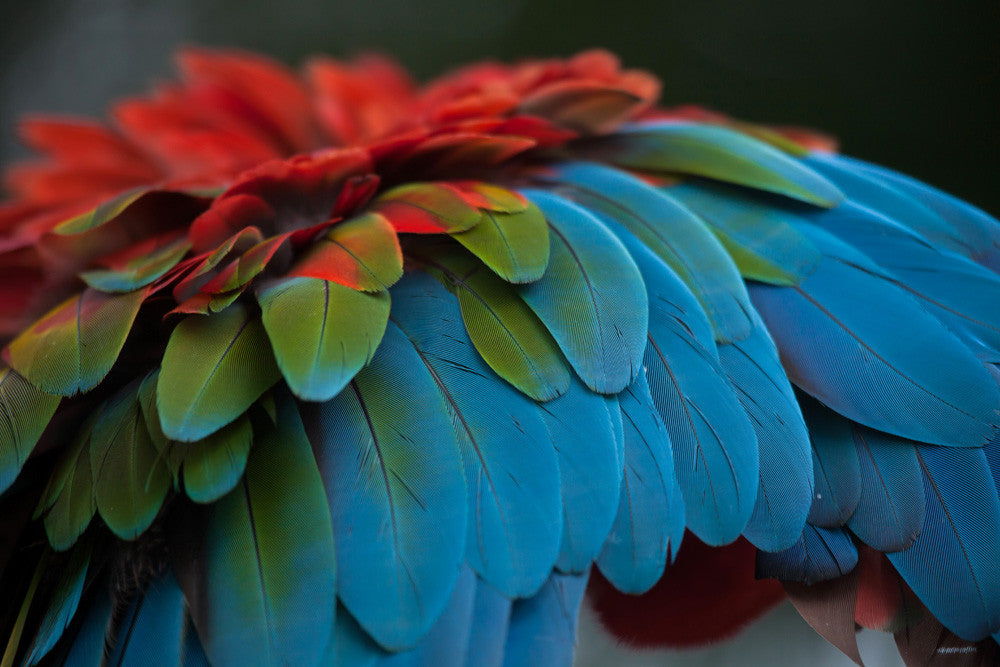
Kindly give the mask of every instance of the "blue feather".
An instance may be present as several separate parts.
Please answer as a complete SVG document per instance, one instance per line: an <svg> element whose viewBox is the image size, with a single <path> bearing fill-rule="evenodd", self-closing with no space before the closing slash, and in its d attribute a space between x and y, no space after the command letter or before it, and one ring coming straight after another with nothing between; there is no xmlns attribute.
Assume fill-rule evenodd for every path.
<svg viewBox="0 0 1000 667"><path fill-rule="evenodd" d="M318 664L325 665L348 665L352 667L372 667L389 654L376 644L344 607L340 606L336 610L334 626L324 656Z"/></svg>
<svg viewBox="0 0 1000 667"><path fill-rule="evenodd" d="M785 369L793 383L847 417L872 428L925 442L964 446L980 446L992 436L1000 394L986 370L966 347L903 291L871 274L879 269L859 253L816 227L800 226L825 255L814 274L797 287L779 287L757 284L751 286L751 297L778 346Z"/></svg>
<svg viewBox="0 0 1000 667"><path fill-rule="evenodd" d="M112 652L107 664L138 667L159 665L168 666L181 664L182 651L185 643L185 633L188 628L186 608L183 595L172 573L168 570L166 574L150 582L146 590L134 599L118 626Z"/></svg>
<svg viewBox="0 0 1000 667"><path fill-rule="evenodd" d="M802 536L793 546L785 550L773 553L761 550L757 552L757 578L767 577L810 584L837 578L850 572L856 566L858 558L857 549L847 532L842 529L827 529L806 524Z"/></svg>
<svg viewBox="0 0 1000 667"><path fill-rule="evenodd" d="M614 524L597 561L597 567L620 591L636 594L645 592L661 578L668 557L671 561L679 549L685 528L685 512L683 499L674 472L673 456L670 441L661 418L652 406L652 399L643 374L620 395L621 412L624 418L625 456L620 500Z"/></svg>
<svg viewBox="0 0 1000 667"><path fill-rule="evenodd" d="M755 326L750 336L744 340L718 346L720 362L753 426L759 449L759 484L754 509L743 534L756 547L770 551L782 550L794 544L802 532L814 493L812 457L809 436L793 390L781 366L776 349L763 324L755 314Z"/></svg>
<svg viewBox="0 0 1000 667"><path fill-rule="evenodd" d="M374 358L338 396L325 403L303 403L302 415L316 455L330 507L338 553L338 592L341 600L360 624L382 645L391 650L407 649L423 637L446 605L464 556L468 519L461 456L445 402L421 356L398 327L390 322Z"/></svg>
<svg viewBox="0 0 1000 667"><path fill-rule="evenodd" d="M726 250L701 219L682 204L659 190L622 171L599 164L580 162L559 165L554 171L555 185L558 191L608 220L612 220L633 235L675 272L694 294L711 323L716 338L721 341L738 340L748 336L751 326L749 314L752 308L740 274Z"/></svg>
<svg viewBox="0 0 1000 667"><path fill-rule="evenodd" d="M68 667L91 667L104 663L106 640L111 629L113 610L113 603L110 595L103 587L99 587L96 596L90 603L80 627L72 641L72 644L65 658L64 664Z"/></svg>
<svg viewBox="0 0 1000 667"><path fill-rule="evenodd" d="M812 446L815 494L807 519L809 523L820 527L833 528L844 526L857 507L861 497L861 481L860 464L850 422L805 394L799 394L799 403L809 431Z"/></svg>
<svg viewBox="0 0 1000 667"><path fill-rule="evenodd" d="M650 313L649 341L645 359L647 377L654 405L663 419L673 448L675 471L684 499L687 527L707 544L720 546L736 539L745 527L754 509L759 478L759 461L756 436L748 418L723 372L707 320L692 294L672 271L622 228L616 228L640 268L649 293Z"/></svg>
<svg viewBox="0 0 1000 667"><path fill-rule="evenodd" d="M182 665L185 667L210 667L210 664L202 646L196 630L189 616L187 617L184 632Z"/></svg>
<svg viewBox="0 0 1000 667"><path fill-rule="evenodd" d="M511 612L504 666L519 667L525 665L572 666L579 610L589 576L589 571L581 574L566 575L554 573L535 596L515 602Z"/></svg>
<svg viewBox="0 0 1000 667"><path fill-rule="evenodd" d="M464 329L456 299L430 275L413 273L401 280L393 289L391 318L407 336L434 377L450 409L464 460L469 507L465 557L473 569L502 592L512 597L532 594L543 584L557 557L563 524L557 457L535 402L500 380L477 354Z"/></svg>
<svg viewBox="0 0 1000 667"><path fill-rule="evenodd" d="M51 598L47 609L25 660L28 665L34 665L40 660L53 648L73 619L79 605L91 559L92 541L86 539L75 546L66 565L58 585Z"/></svg>
<svg viewBox="0 0 1000 667"><path fill-rule="evenodd" d="M545 325L579 376L589 388L601 393L616 394L631 382L641 370L647 324L647 304L640 274L623 247L600 221L583 208L567 200L544 191L530 190L524 193L540 208L548 222L551 240L549 264L542 279L518 288L522 298Z"/></svg>
<svg viewBox="0 0 1000 667"><path fill-rule="evenodd" d="M922 477L913 442L855 425L854 436L860 464L861 494L859 504L847 524L851 531L869 546L884 552L904 550L909 547L919 534L924 521L924 499Z"/></svg>
<svg viewBox="0 0 1000 667"><path fill-rule="evenodd" d="M899 286L942 322L984 361L1000 361L1000 311L995 307L1000 300L1000 276L962 256L936 247L921 236L896 221L869 209L850 203L836 209L807 216L808 220L855 247L876 263L883 271L873 273Z"/></svg>
<svg viewBox="0 0 1000 667"><path fill-rule="evenodd" d="M984 451L976 449L962 449L917 445L917 456L924 475L924 493L926 501L926 513L922 531L912 546L904 551L888 554L889 559L906 582L938 620L963 639L976 641L1000 630L1000 529L1000 504Z"/></svg>
<svg viewBox="0 0 1000 667"><path fill-rule="evenodd" d="M970 256L972 250L954 227L932 210L883 181L873 178L833 154L815 153L803 161L808 165L834 182L847 196L849 201L878 212L899 222L939 246Z"/></svg>
<svg viewBox="0 0 1000 667"><path fill-rule="evenodd" d="M603 396L592 392L574 378L564 396L538 406L557 454L561 482L564 525L557 568L565 572L581 572L587 569L600 550L615 518L622 472L610 415Z"/></svg>
<svg viewBox="0 0 1000 667"><path fill-rule="evenodd" d="M914 179L885 168L850 157L829 155L825 159L843 169L852 171L880 185L883 191L890 188L933 212L947 223L950 229L954 229L962 251L978 262L994 270L1000 270L1000 222L981 210L955 197ZM905 220L906 225L911 225L910 220Z"/></svg>
<svg viewBox="0 0 1000 667"><path fill-rule="evenodd" d="M501 665L503 661L512 607L512 601L481 579L477 579L472 615L472 625L465 654L466 658L465 664L471 667Z"/></svg>
<svg viewBox="0 0 1000 667"><path fill-rule="evenodd" d="M465 663L465 656L461 648L467 645L470 634L476 588L476 576L469 567L463 567L449 601L442 614L415 648L387 656L376 663L383 667L418 667L432 665L436 667L462 667Z"/></svg>

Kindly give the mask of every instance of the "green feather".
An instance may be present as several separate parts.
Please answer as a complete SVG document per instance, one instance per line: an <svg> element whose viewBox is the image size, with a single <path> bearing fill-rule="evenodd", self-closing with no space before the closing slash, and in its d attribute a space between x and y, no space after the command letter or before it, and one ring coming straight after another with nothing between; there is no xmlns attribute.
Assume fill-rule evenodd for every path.
<svg viewBox="0 0 1000 667"><path fill-rule="evenodd" d="M122 539L134 539L146 529L154 520L170 486L170 474L152 441L142 417L138 398L139 382L135 381L126 387L107 403L94 425L90 442L90 456L97 508L108 527Z"/></svg>
<svg viewBox="0 0 1000 667"><path fill-rule="evenodd" d="M796 285L813 272L820 261L820 253L809 239L790 224L793 215L758 199L743 196L733 188L699 183L667 188L663 192L679 201L696 213L705 221L733 259L744 278L779 285Z"/></svg>
<svg viewBox="0 0 1000 667"><path fill-rule="evenodd" d="M735 130L719 126L685 122L656 122L633 125L592 144L593 154L618 165L645 171L696 175L772 192L824 207L833 207L845 198L843 194L830 182L800 162L767 144Z"/></svg>
<svg viewBox="0 0 1000 667"><path fill-rule="evenodd" d="M467 231L451 234L454 238L479 258L503 279L512 283L530 283L542 277L548 264L549 252L549 234L545 219L538 207L532 204L523 211L515 213L484 212L482 222Z"/></svg>
<svg viewBox="0 0 1000 667"><path fill-rule="evenodd" d="M141 187L129 190L111 199L105 201L93 209L56 225L54 232L60 235L73 235L82 233L103 225L123 213L126 209L150 190Z"/></svg>
<svg viewBox="0 0 1000 667"><path fill-rule="evenodd" d="M61 457L39 507L40 511L49 510L44 519L44 526L50 545L57 550L67 550L86 529L96 511L90 456L90 439L93 422L91 418L82 428L73 444Z"/></svg>
<svg viewBox="0 0 1000 667"><path fill-rule="evenodd" d="M29 383L17 372L0 364L0 412L3 416L0 420L0 493L6 490L17 476L58 406L61 398L40 391Z"/></svg>
<svg viewBox="0 0 1000 667"><path fill-rule="evenodd" d="M72 551L65 565L58 583L50 599L25 661L29 665L34 665L46 655L60 638L75 616L82 594L93 550L93 540L82 540Z"/></svg>
<svg viewBox="0 0 1000 667"><path fill-rule="evenodd" d="M197 554L174 563L205 652L213 665L275 664L314 664L322 655L333 627L336 602L334 538L330 512L320 474L293 400L286 396L279 401L277 427L265 420L255 423L255 443L241 484L211 507L203 545Z"/></svg>
<svg viewBox="0 0 1000 667"><path fill-rule="evenodd" d="M190 249L190 243L185 239L179 239L147 254L143 254L128 261L122 268L93 270L80 273L79 277L91 287L106 292L127 292L146 286L162 276L179 262Z"/></svg>
<svg viewBox="0 0 1000 667"><path fill-rule="evenodd" d="M184 487L187 494L194 502L205 503L213 502L233 489L243 475L253 439L253 431L249 417L244 416L196 443L186 443L184 447L183 470Z"/></svg>
<svg viewBox="0 0 1000 667"><path fill-rule="evenodd" d="M452 292L457 295L464 324L471 340L481 357L497 374L529 397L539 401L551 400L566 392L570 383L570 368L556 342L537 316L520 297L515 287L500 278L469 255L452 245L437 244L417 250L418 255Z"/></svg>
<svg viewBox="0 0 1000 667"><path fill-rule="evenodd" d="M390 299L387 292L369 294L329 281L312 278L279 279L258 292L264 325L280 369L293 392L304 400L323 401L334 397L372 357L384 333L390 310Z"/></svg>
<svg viewBox="0 0 1000 667"><path fill-rule="evenodd" d="M260 319L238 302L222 312L208 316L190 316L181 321L172 333L164 355L156 389L157 407L163 432L168 438L189 442L201 439L236 419L266 390L281 377Z"/></svg>
<svg viewBox="0 0 1000 667"><path fill-rule="evenodd" d="M702 219L685 206L657 189L622 171L593 163L576 162L560 165L554 172L556 190L606 220L614 233L620 236L623 229L637 238L666 264L675 271L693 293L709 318L717 341L726 342L744 339L752 330L749 313L752 308L746 289L737 267L723 246Z"/></svg>
<svg viewBox="0 0 1000 667"><path fill-rule="evenodd" d="M12 366L31 383L47 393L69 396L92 389L105 377L115 363L147 292L143 289L121 294L110 295L93 289L87 289L55 308L12 341L8 349Z"/></svg>
<svg viewBox="0 0 1000 667"><path fill-rule="evenodd" d="M367 213L336 224L323 236L316 240L289 271L287 275L320 278L333 281L365 292L377 292L385 290L399 280L403 273L403 260L398 238L393 228L385 218L375 213Z"/></svg>

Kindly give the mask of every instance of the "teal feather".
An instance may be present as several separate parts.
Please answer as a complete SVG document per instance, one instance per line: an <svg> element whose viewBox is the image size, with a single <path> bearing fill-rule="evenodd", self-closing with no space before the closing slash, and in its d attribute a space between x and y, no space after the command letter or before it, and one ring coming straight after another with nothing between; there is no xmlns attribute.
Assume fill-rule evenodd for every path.
<svg viewBox="0 0 1000 667"><path fill-rule="evenodd" d="M596 563L602 574L622 592L637 594L646 591L659 580L667 563L677 555L685 529L685 512L684 501L674 471L673 454L666 428L652 404L652 400L646 378L642 375L620 395L621 412L625 426L624 434L625 444L621 492L614 524Z"/></svg>
<svg viewBox="0 0 1000 667"><path fill-rule="evenodd" d="M566 394L554 400L538 405L557 455L560 475L564 523L557 568L564 572L581 572L587 569L600 551L617 513L622 473L612 421L603 396L593 393L574 378Z"/></svg>
<svg viewBox="0 0 1000 667"><path fill-rule="evenodd" d="M880 269L855 250L815 227L801 227L825 255L815 272L799 286L792 288L755 284L750 289L754 303L777 344L786 371L794 384L848 418L877 430L930 443L963 446L980 446L993 436L1000 399L1000 392L982 365L960 341L899 288L876 276Z"/></svg>
<svg viewBox="0 0 1000 667"><path fill-rule="evenodd" d="M445 397L460 444L469 499L466 559L476 572L502 592L513 597L531 594L545 581L558 555L563 522L557 456L535 402L500 380L480 358L464 330L456 299L430 275L413 273L405 277L392 289L393 307L390 319L406 334Z"/></svg>
<svg viewBox="0 0 1000 667"><path fill-rule="evenodd" d="M303 416L324 482L338 548L338 589L341 601L369 634L391 651L412 647L425 635L448 601L466 547L466 492L459 449L445 401L417 351L398 327L390 323L375 357L338 396L328 402L303 406Z"/></svg>
<svg viewBox="0 0 1000 667"><path fill-rule="evenodd" d="M641 369L647 326L648 306L641 276L625 249L600 221L586 210L567 200L543 191L531 190L524 193L540 208L549 224L551 240L549 265L542 279L519 288L521 297L548 328L577 374L591 390L607 394L618 393L634 379Z"/></svg>

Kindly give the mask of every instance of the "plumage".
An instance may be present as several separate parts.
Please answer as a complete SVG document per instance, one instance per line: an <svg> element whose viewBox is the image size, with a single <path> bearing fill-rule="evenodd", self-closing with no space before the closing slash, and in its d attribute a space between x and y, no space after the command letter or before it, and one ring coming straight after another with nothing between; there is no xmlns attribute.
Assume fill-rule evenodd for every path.
<svg viewBox="0 0 1000 667"><path fill-rule="evenodd" d="M465 555L471 567L488 582L510 597L529 595L541 586L556 560L562 532L562 508L557 457L542 418L535 404L506 384L496 382L487 366L479 359L464 332L456 301L438 282L426 275L412 274L396 286L391 321L401 329L431 373L449 409L463 459L468 497L468 523Z"/></svg>
<svg viewBox="0 0 1000 667"><path fill-rule="evenodd" d="M444 398L416 348L395 324L391 324L377 356L336 398L305 410L305 421L324 482L338 548L339 598L367 632L388 649L395 650L412 647L429 629L448 601L466 549L467 508L461 457Z"/></svg>
<svg viewBox="0 0 1000 667"><path fill-rule="evenodd" d="M601 222L586 210L564 199L545 192L531 191L527 195L542 211L551 227L549 267L540 279L520 289L520 296L542 321L559 344L564 354L584 383L594 391L607 394L618 393L638 375L644 350L648 308L640 274L623 246ZM611 265L617 269L614 275L608 271Z"/></svg>
<svg viewBox="0 0 1000 667"><path fill-rule="evenodd" d="M643 374L620 397L625 449L622 463L621 492L613 525L596 560L599 571L621 591L636 594L645 592L660 578L667 563L673 560L683 538L685 523L684 501L675 474L671 444L661 417L651 406L650 390Z"/></svg>
<svg viewBox="0 0 1000 667"><path fill-rule="evenodd" d="M894 632L902 656L913 662L956 651L990 661L1000 639L1000 314L1000 223L972 206L886 168L833 154L831 141L810 131L754 125L695 108L658 108L659 81L599 50L549 62L474 65L420 86L383 58L311 61L304 79L282 65L247 54L187 50L178 82L114 108L115 125L52 120L28 122L24 134L43 156L8 173L13 201L0 207L0 566L2 663L424 665L572 664L578 616L590 593L603 624L627 642L687 646L730 636L786 594L807 621L856 662L856 626Z"/></svg>

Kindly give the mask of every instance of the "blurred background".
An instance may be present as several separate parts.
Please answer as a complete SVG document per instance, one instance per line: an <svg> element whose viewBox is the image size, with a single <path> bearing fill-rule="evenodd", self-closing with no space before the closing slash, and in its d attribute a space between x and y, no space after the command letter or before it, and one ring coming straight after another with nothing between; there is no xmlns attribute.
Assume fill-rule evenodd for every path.
<svg viewBox="0 0 1000 667"><path fill-rule="evenodd" d="M16 140L16 118L31 111L97 115L116 97L144 92L153 80L172 76L171 53L183 43L261 50L294 66L316 51L341 56L375 50L395 56L422 79L472 59L562 55L599 45L617 52L628 66L652 70L664 80L664 104L699 103L748 120L815 126L840 137L843 151L908 172L1000 215L998 104L1000 100L1000 3L996 0L749 0L616 0L604 3L581 0L400 0L263 2L252 0L0 0L0 164L26 155ZM785 607L731 645L699 653L647 653L642 664L849 664ZM587 624L584 633L594 666L618 660ZM871 664L890 664L891 642L866 636L863 649Z"/></svg>
<svg viewBox="0 0 1000 667"><path fill-rule="evenodd" d="M15 140L15 119L27 110L101 114L110 99L147 90L152 78L172 75L171 54L180 43L241 47L265 52L294 65L316 51L344 56L366 50L387 51L423 79L471 59L561 55L598 45L617 51L629 66L647 68L663 78L665 103L701 103L749 120L811 125L839 136L844 151L906 171L1000 214L1000 188L996 187L1000 140L996 125L1000 98L1000 3L995 0L746 0L550 0L401 0L260 2L255 0L0 0L0 162L24 155Z"/></svg>

